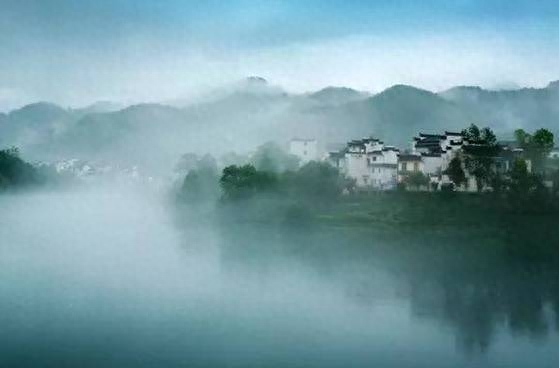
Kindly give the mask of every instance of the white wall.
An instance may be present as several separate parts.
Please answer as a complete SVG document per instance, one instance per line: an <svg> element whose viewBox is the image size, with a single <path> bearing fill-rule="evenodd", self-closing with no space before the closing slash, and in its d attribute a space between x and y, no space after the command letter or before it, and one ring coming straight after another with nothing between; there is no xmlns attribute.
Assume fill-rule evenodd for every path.
<svg viewBox="0 0 559 368"><path fill-rule="evenodd" d="M302 164L311 161L320 159L319 158L318 142L315 140L301 140L295 139L290 141L290 145L289 152L294 155L300 158Z"/></svg>

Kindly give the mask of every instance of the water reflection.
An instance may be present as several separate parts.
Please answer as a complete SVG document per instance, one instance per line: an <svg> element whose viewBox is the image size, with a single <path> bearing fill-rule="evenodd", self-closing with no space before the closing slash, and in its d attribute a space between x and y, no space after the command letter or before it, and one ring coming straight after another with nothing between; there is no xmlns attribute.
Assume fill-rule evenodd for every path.
<svg viewBox="0 0 559 368"><path fill-rule="evenodd" d="M558 340L553 324L559 301L556 268L541 262L526 263L502 256L504 248L464 247L472 241L472 235L422 234L402 231L398 237L380 229L326 229L311 226L301 228L222 224L199 212L188 218L177 221L159 199L131 193L91 192L1 198L0 240L0 367L54 367L73 366L110 367L197 366L259 367L264 366L338 367L343 366L422 367L473 366L552 367L559 357ZM445 246L452 237L453 247Z"/></svg>
<svg viewBox="0 0 559 368"><path fill-rule="evenodd" d="M457 349L466 355L487 353L495 339L504 334L528 339L536 344L544 342L559 329L559 270L554 263L524 257L526 252L534 255L534 249L521 249L518 242L524 242L523 246L532 247L524 238L516 238L512 244L510 234L503 238L503 244L495 244L495 238L483 241L484 235L465 237L461 234L449 245L449 234L401 233L395 239L375 230L310 228L305 230L255 228L249 225L223 231L225 244L224 265L235 261L238 267L246 267L246 258L258 259L257 266L277 264L278 259L301 262L321 275L326 282L342 288L347 296L359 303L373 303L380 297L388 297L408 301L410 313L414 318L428 320L453 331ZM515 249L512 257L510 247Z"/></svg>

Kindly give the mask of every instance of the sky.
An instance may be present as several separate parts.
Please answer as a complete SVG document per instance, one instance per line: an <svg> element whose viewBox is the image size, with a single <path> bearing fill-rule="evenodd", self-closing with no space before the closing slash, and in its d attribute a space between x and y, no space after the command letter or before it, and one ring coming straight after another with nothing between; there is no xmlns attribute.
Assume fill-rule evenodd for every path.
<svg viewBox="0 0 559 368"><path fill-rule="evenodd" d="M102 100L126 103L165 101L188 98L252 75L259 75L291 92L305 92L333 85L377 92L395 84L409 84L436 91L456 85L478 85L489 88L510 88L516 86L543 86L559 77L559 5L556 0L394 0L390 1L326 0L224 0L0 0L0 112L34 101L50 101L66 106L79 106Z"/></svg>

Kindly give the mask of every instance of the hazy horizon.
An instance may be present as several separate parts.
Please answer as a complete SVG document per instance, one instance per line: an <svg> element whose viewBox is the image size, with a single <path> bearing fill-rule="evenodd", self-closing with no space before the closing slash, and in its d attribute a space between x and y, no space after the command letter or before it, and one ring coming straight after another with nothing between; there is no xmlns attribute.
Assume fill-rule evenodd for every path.
<svg viewBox="0 0 559 368"><path fill-rule="evenodd" d="M520 2L464 0L452 3L430 0L421 4L400 0L387 4L379 1L321 2L270 1L250 2L241 0L224 3L212 1L140 3L133 1L24 1L0 0L0 29L0 111L7 111L38 100L74 107L105 100L124 103L155 102L190 98L251 75L261 76L293 93L311 92L333 84L376 93L394 84L407 84L437 92L457 85L478 85L485 88L544 87L548 82L559 78L559 67L554 61L559 51L558 10L553 1Z"/></svg>

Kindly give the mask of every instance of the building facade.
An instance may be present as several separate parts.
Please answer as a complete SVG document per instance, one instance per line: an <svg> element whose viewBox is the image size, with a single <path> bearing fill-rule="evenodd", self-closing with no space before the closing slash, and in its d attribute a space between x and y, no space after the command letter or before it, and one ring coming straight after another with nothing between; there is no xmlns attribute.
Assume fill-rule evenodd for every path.
<svg viewBox="0 0 559 368"><path fill-rule="evenodd" d="M370 137L357 140L351 140L341 151L330 152L329 157L330 163L336 167L346 176L355 180L355 184L357 188L362 189L388 190L395 188L397 181L398 158L399 150L392 146L386 146L381 140Z"/></svg>
<svg viewBox="0 0 559 368"><path fill-rule="evenodd" d="M290 154L297 156L300 160L301 164L304 164L310 161L320 160L320 156L318 144L317 140L313 139L303 139L295 138L290 141L289 150Z"/></svg>

